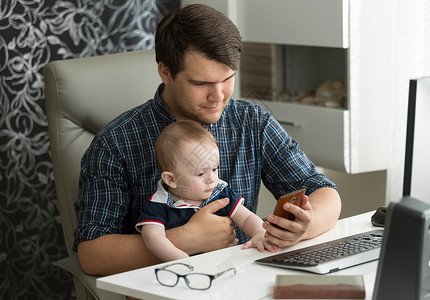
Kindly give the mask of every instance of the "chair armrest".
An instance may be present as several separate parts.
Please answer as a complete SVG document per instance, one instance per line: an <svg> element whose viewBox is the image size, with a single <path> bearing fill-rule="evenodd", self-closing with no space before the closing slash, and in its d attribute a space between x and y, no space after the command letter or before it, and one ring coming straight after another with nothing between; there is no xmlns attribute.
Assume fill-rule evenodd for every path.
<svg viewBox="0 0 430 300"><path fill-rule="evenodd" d="M113 293L96 288L96 280L98 277L86 274L82 268L77 254L73 254L68 257L54 262L53 265L60 268L64 269L70 273L76 278L88 289L95 299L112 300L126 300L125 296Z"/></svg>

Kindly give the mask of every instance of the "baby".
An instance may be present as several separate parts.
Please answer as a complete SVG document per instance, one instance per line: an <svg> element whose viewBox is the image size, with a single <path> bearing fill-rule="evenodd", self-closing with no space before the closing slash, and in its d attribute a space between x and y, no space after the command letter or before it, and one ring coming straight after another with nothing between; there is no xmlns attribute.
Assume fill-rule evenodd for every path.
<svg viewBox="0 0 430 300"><path fill-rule="evenodd" d="M164 262L189 257L186 253L173 245L166 237L165 230L184 225L198 209L215 200L225 198L229 198L229 204L224 208L216 212L217 215L230 216L235 224L251 239L243 245L243 249L254 247L263 253L265 248L272 253L280 250L279 246L271 244L265 237L265 231L262 226L263 220L243 206L244 199L232 191L225 182L218 178L219 152L215 139L211 133L204 129L201 124L191 121L178 121L167 126L159 135L155 144L155 150L157 162L162 172L157 191L151 197L144 205L136 229L141 233L147 247Z"/></svg>

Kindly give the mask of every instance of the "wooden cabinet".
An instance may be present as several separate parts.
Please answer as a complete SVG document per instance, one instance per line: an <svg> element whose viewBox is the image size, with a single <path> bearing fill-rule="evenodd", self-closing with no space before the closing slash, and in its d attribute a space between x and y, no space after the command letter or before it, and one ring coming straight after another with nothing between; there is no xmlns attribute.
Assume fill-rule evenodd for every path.
<svg viewBox="0 0 430 300"><path fill-rule="evenodd" d="M333 48L344 51L345 78L347 89L347 102L344 108L330 108L281 102L276 99L250 99L250 101L257 101L268 109L284 126L290 135L298 141L301 147L318 166L350 173L360 173L387 169L389 161L387 147L390 147L389 132L395 129L390 128L390 98L392 97L393 63L395 52L393 45L395 23L392 6L389 0L372 1L350 0L225 0L188 1L184 0L183 5L193 2L206 3L222 11L233 20L241 32L244 42L254 42L281 45L297 45L322 49ZM284 71L274 70L274 76L286 72L285 62L276 63L276 68L285 67ZM297 71L307 68L292 68Z"/></svg>

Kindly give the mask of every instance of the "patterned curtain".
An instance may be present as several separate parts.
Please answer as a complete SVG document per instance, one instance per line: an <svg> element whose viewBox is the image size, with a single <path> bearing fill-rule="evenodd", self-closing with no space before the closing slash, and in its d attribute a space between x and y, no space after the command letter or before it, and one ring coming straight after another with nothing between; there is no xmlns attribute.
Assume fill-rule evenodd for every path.
<svg viewBox="0 0 430 300"><path fill-rule="evenodd" d="M52 262L66 256L65 248L56 200L56 195L50 157L44 101L44 89L42 69L49 61L92 56L150 48L153 48L155 27L164 13L180 5L180 0L135 0L131 1L109 0L77 0L71 1L35 0L0 0L0 299L70 299L75 298L72 277L65 272L52 267Z"/></svg>

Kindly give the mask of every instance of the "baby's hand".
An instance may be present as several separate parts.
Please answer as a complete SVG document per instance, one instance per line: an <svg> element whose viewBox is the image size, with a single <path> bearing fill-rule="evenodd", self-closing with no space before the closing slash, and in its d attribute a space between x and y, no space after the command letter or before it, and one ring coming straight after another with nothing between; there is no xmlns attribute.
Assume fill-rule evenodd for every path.
<svg viewBox="0 0 430 300"><path fill-rule="evenodd" d="M262 232L255 235L241 247L244 249L253 248L251 247L257 248L260 252L264 252L265 249L272 253L277 252L281 249L278 245L273 244L264 237L266 233Z"/></svg>

